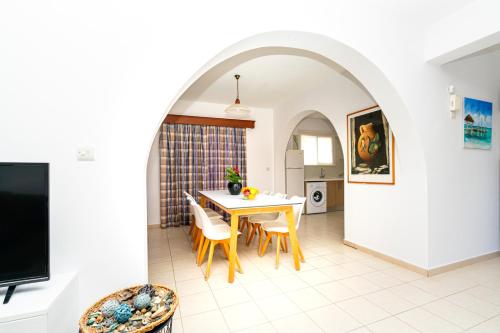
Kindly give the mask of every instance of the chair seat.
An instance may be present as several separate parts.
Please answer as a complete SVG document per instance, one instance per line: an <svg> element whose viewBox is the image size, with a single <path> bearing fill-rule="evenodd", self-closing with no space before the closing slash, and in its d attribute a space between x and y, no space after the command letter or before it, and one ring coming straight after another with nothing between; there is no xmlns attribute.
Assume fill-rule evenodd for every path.
<svg viewBox="0 0 500 333"><path fill-rule="evenodd" d="M288 223L284 221L273 221L271 222L265 222L261 225L264 231L271 232L284 233L288 233Z"/></svg>
<svg viewBox="0 0 500 333"><path fill-rule="evenodd" d="M231 236L231 229L229 225L224 222L225 221L219 220L223 222L223 224L219 223L215 225L214 226L213 230L210 230L210 232L205 232L207 231L203 230L203 233L206 238L210 240L222 240L229 239ZM238 236L242 233L238 231Z"/></svg>
<svg viewBox="0 0 500 333"><path fill-rule="evenodd" d="M262 223L266 222L273 221L277 220L279 217L279 213L265 213L263 214L258 214L249 216L249 222L254 223Z"/></svg>
<svg viewBox="0 0 500 333"><path fill-rule="evenodd" d="M228 226L226 222L223 220L219 218L213 217L214 218L210 218L210 223L211 221L212 225L216 226L223 225Z"/></svg>

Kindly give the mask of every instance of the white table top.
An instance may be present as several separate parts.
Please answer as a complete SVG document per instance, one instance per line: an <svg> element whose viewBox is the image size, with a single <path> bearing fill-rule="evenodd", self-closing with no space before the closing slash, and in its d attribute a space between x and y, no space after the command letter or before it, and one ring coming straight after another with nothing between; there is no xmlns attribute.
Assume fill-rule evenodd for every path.
<svg viewBox="0 0 500 333"><path fill-rule="evenodd" d="M273 196L262 194L258 194L254 200L244 200L242 194L238 195L232 195L226 190L220 190L218 191L199 191L200 194L205 196L210 200L224 207L229 209L248 208L263 207L276 206L283 206L290 205L301 204L301 202L297 200L285 199Z"/></svg>

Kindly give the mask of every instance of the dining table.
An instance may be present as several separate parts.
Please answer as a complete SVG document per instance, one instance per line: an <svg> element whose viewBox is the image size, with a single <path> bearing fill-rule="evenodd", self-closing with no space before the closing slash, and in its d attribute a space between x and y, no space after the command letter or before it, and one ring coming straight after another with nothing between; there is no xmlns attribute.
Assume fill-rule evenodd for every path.
<svg viewBox="0 0 500 333"><path fill-rule="evenodd" d="M300 270L299 249L299 245L296 230L293 206L302 204L299 200L280 198L279 197L265 194L258 194L253 200L245 199L242 194L236 195L232 195L226 190L216 190L212 191L199 191L200 203L201 207L207 207L207 203L211 203L223 211L230 215L230 230L231 228L229 259L229 271L228 282L234 283L237 248L238 229L240 216L244 216L267 213L283 213L287 219L289 236L293 255L294 266L296 270Z"/></svg>

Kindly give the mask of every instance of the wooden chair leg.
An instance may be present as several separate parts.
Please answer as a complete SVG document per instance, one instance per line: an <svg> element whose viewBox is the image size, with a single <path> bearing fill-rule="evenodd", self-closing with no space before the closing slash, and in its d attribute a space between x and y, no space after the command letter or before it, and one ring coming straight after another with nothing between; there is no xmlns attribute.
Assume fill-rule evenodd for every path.
<svg viewBox="0 0 500 333"><path fill-rule="evenodd" d="M195 240L193 244L193 251L196 250L197 245L201 237L202 232L201 229L197 228L196 227L195 236Z"/></svg>
<svg viewBox="0 0 500 333"><path fill-rule="evenodd" d="M194 228L195 224L193 219L191 219L191 222L189 231L189 235L193 236L192 235Z"/></svg>
<svg viewBox="0 0 500 333"><path fill-rule="evenodd" d="M265 241L260 253L260 256L263 256L265 252L266 251L272 236L272 234L270 233L268 233Z"/></svg>
<svg viewBox="0 0 500 333"><path fill-rule="evenodd" d="M299 244L297 240L298 246L298 250L301 261L301 262L305 262L305 259L300 246L300 242Z"/></svg>
<svg viewBox="0 0 500 333"><path fill-rule="evenodd" d="M243 272L240 261L238 255L236 255L236 262L237 268L240 274L244 273Z"/></svg>
<svg viewBox="0 0 500 333"><path fill-rule="evenodd" d="M252 242L257 231L258 226L257 224L253 224L252 227L251 233L249 239L248 237L246 245L249 246L251 242Z"/></svg>
<svg viewBox="0 0 500 333"><path fill-rule="evenodd" d="M199 263L200 259L200 257L202 250L204 244L205 238L202 232L200 238L200 239L198 243L197 258L196 260L197 264Z"/></svg>
<svg viewBox="0 0 500 333"><path fill-rule="evenodd" d="M259 223L258 230L257 228L259 234L258 245L257 253L258 251L258 254L260 250L262 245L263 234L263 230L260 224Z"/></svg>
<svg viewBox="0 0 500 333"><path fill-rule="evenodd" d="M285 253L288 253L287 236L288 235L284 235L283 240Z"/></svg>
<svg viewBox="0 0 500 333"><path fill-rule="evenodd" d="M198 266L201 266L202 263L206 253L208 246L210 242L210 240L206 238L205 239L201 254L198 262Z"/></svg>
<svg viewBox="0 0 500 333"><path fill-rule="evenodd" d="M221 243L221 245L223 249L224 253L226 257L226 259L230 260L229 259L229 250L228 243L224 241L224 242Z"/></svg>
<svg viewBox="0 0 500 333"><path fill-rule="evenodd" d="M253 230L253 224L249 223L248 222L247 230L246 243L247 247L250 243L250 240L252 236Z"/></svg>
<svg viewBox="0 0 500 333"><path fill-rule="evenodd" d="M281 236L278 232L277 236L276 251L276 268L280 267L279 266L279 259L280 249L281 245L282 245L280 241Z"/></svg>
<svg viewBox="0 0 500 333"><path fill-rule="evenodd" d="M215 241L210 241L210 249L209 254L206 271L205 276L205 280L208 280L210 274L210 270L213 258L215 245Z"/></svg>

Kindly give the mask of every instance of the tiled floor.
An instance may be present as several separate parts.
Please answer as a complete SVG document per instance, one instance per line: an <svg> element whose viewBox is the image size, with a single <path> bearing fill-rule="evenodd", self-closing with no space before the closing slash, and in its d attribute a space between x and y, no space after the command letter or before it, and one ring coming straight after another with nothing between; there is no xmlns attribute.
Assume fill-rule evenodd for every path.
<svg viewBox="0 0 500 333"><path fill-rule="evenodd" d="M292 269L291 254L281 254L281 268L274 269L275 250L270 249L263 258L257 255L256 242L249 247L239 242L238 252L245 274L237 274L235 284L227 283L227 263L221 251L217 251L208 283L203 277L204 264L201 268L196 266L188 235L188 228L149 229L149 260L150 282L170 285L177 290L181 304L174 317L173 333L210 332L308 332L365 332L386 333L423 332L440 333L465 331L491 333L500 332L500 257L430 278L425 277L345 246L341 242L343 231L343 214L339 212L308 216L304 216L299 231L299 236L306 260L299 272Z"/></svg>

